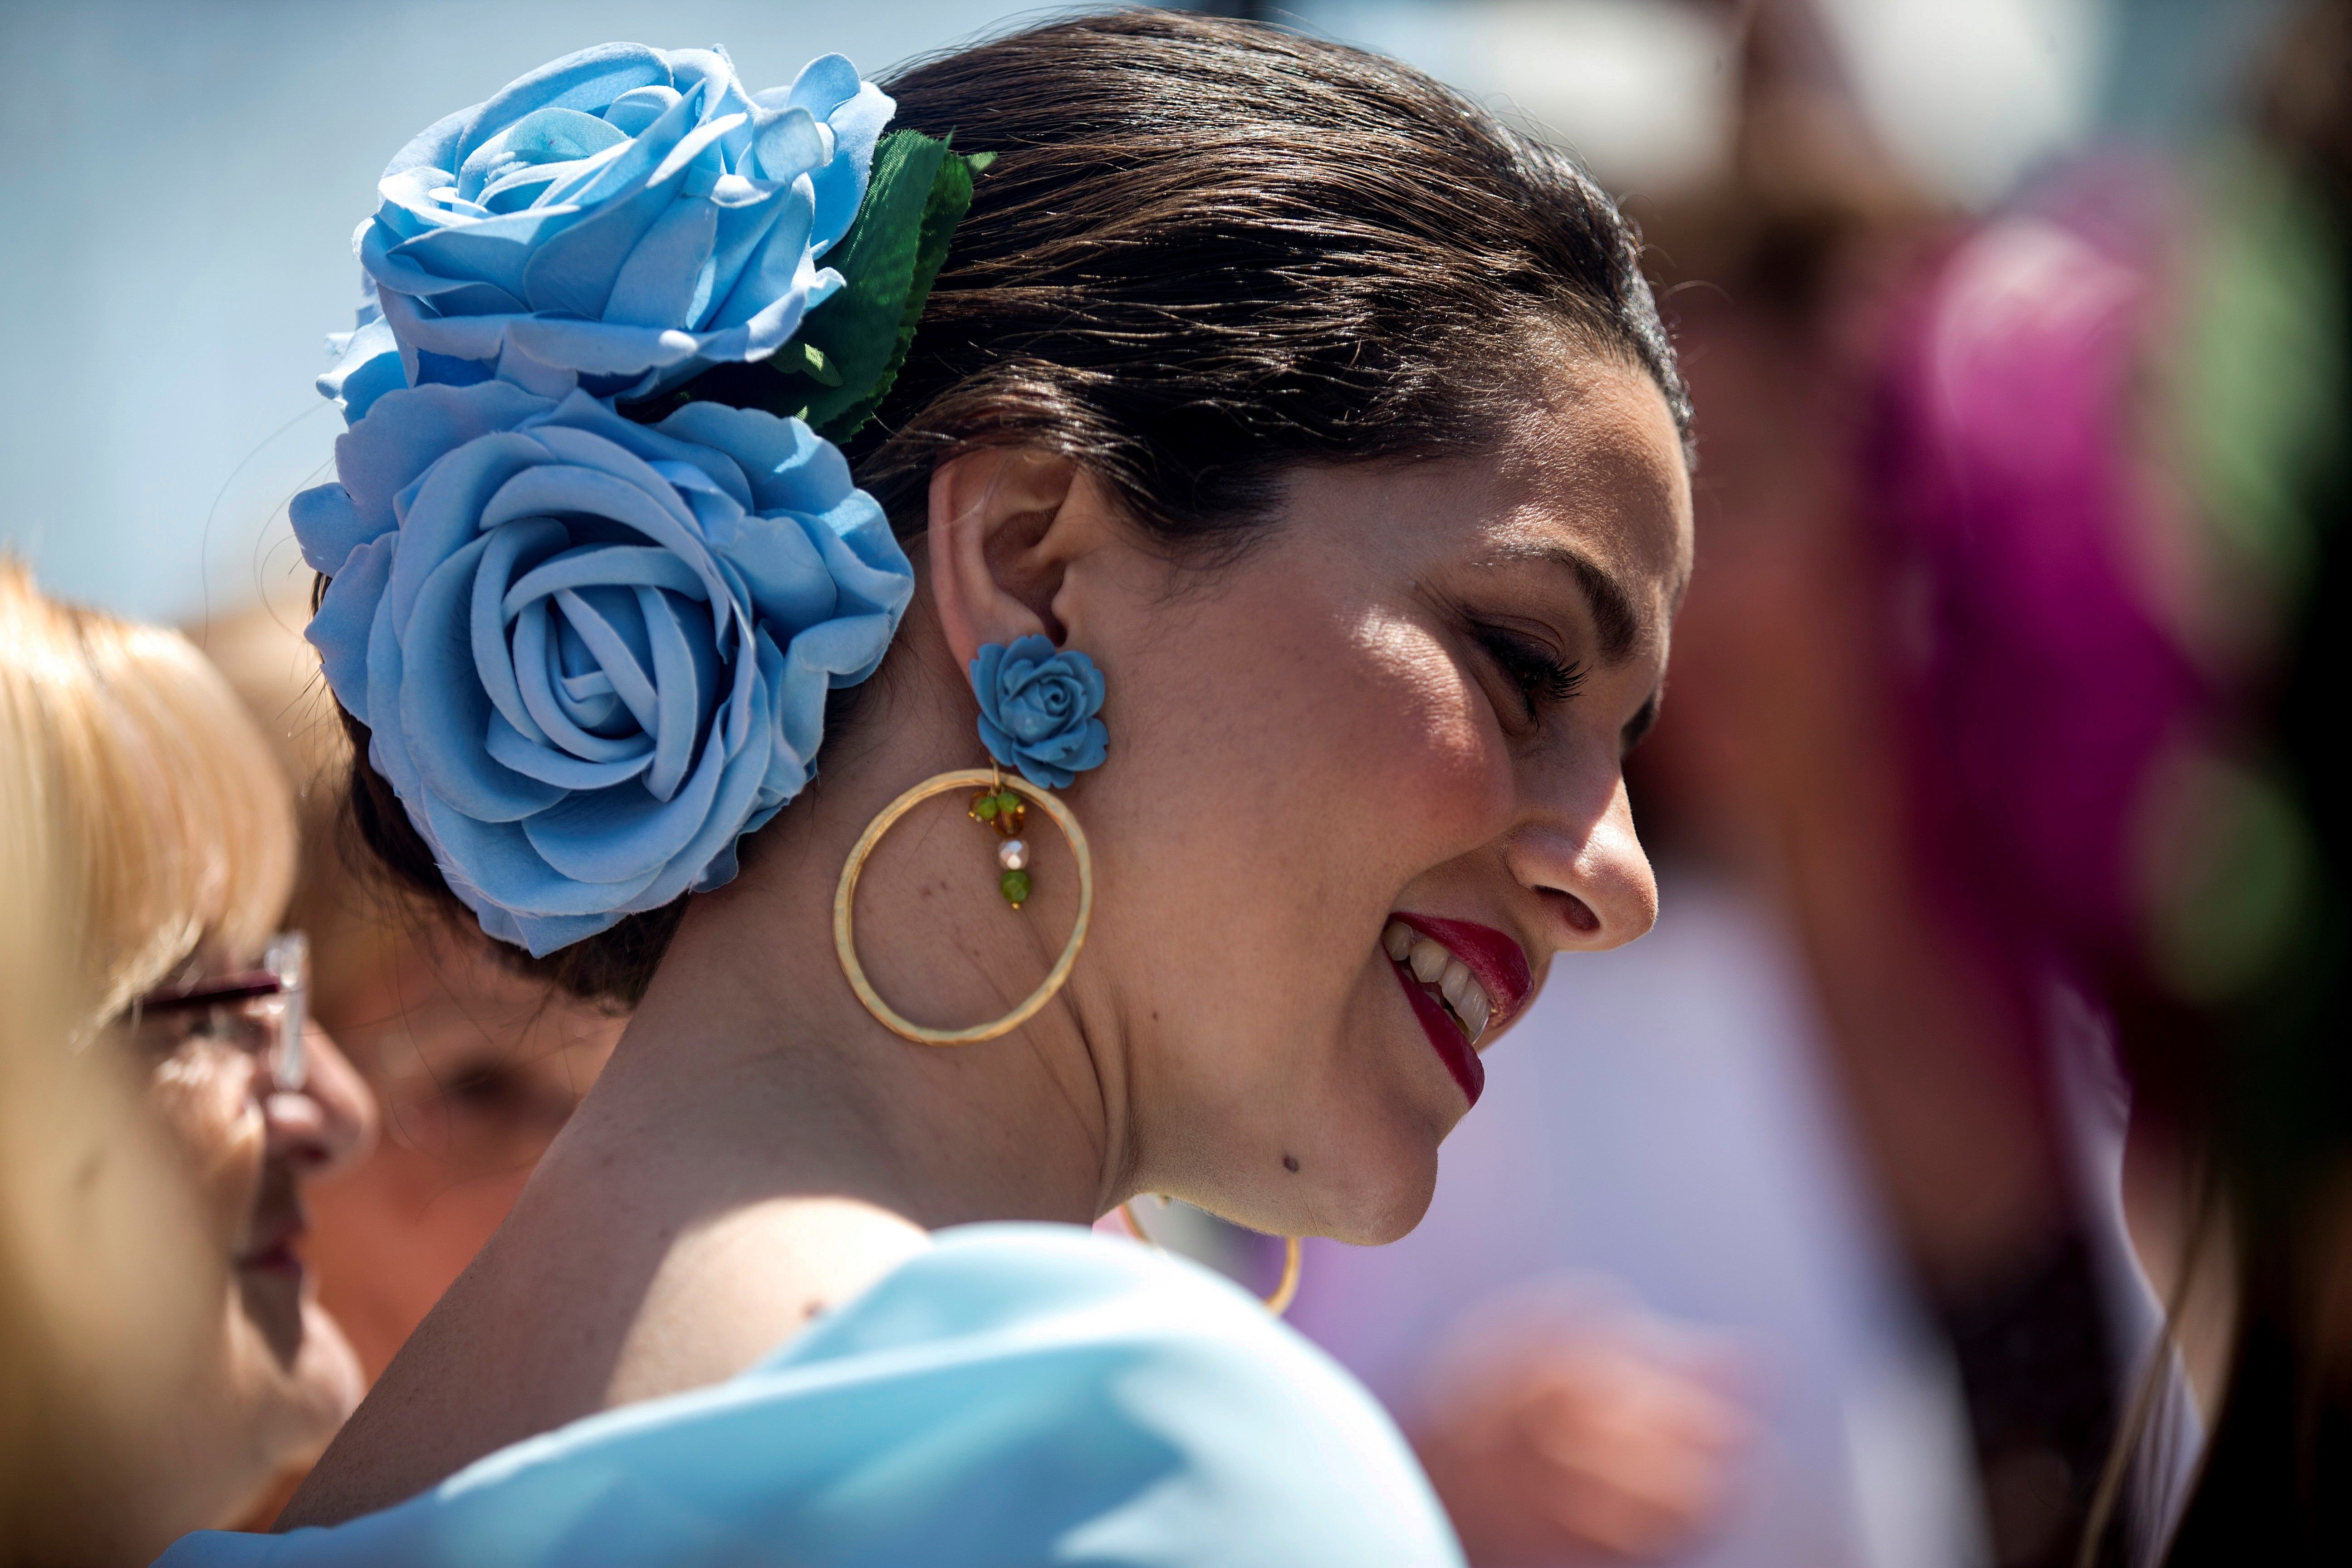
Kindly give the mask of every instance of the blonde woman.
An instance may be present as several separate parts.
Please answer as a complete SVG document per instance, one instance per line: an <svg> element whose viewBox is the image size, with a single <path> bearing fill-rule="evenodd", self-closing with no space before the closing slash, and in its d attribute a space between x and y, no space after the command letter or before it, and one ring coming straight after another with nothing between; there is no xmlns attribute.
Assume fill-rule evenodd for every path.
<svg viewBox="0 0 2352 1568"><path fill-rule="evenodd" d="M359 1397L359 1373L344 1339L314 1304L300 1258L303 1184L352 1158L373 1136L373 1110L364 1089L326 1037L303 1029L301 942L272 934L294 875L294 832L286 785L267 745L213 668L179 636L45 601L19 566L0 562L0 1562L142 1563L184 1530L248 1518L289 1470L314 1458Z"/></svg>

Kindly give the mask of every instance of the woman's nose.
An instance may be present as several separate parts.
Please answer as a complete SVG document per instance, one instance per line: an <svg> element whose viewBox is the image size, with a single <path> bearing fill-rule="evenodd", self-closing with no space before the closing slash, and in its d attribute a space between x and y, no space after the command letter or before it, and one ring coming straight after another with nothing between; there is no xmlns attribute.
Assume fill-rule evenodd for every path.
<svg viewBox="0 0 2352 1568"><path fill-rule="evenodd" d="M372 1148L379 1127L376 1104L369 1088L327 1034L314 1026L306 1029L303 1042L307 1070L299 1090L272 1087L264 1099L269 1155L291 1160L304 1177L321 1175L354 1163Z"/></svg>
<svg viewBox="0 0 2352 1568"><path fill-rule="evenodd" d="M1522 826L1506 843L1505 858L1514 877L1538 898L1555 951L1599 951L1621 945L1647 932L1654 923L1659 902L1654 874L1635 832L1626 787L1618 778L1601 813L1580 821L1546 817Z"/></svg>

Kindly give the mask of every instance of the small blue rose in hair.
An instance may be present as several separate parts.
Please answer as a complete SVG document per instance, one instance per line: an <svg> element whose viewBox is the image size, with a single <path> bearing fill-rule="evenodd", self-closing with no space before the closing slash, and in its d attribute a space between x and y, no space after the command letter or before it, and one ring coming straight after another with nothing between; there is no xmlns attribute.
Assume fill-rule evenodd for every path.
<svg viewBox="0 0 2352 1568"><path fill-rule="evenodd" d="M455 890L492 936L545 953L735 875L737 840L772 818L814 775L827 691L863 680L880 664L911 594L912 572L877 501L853 486L845 458L799 420L695 402L652 426L631 422L579 389L556 401L495 381L389 391L337 444L340 480L296 497L291 521L307 560L332 579L308 631L337 700L372 732L368 763L393 788Z"/></svg>
<svg viewBox="0 0 2352 1568"><path fill-rule="evenodd" d="M355 422L381 393L403 385L475 384L496 375L555 397L577 384L599 397L647 398L718 363L759 361L775 353L844 279L818 261L852 226L893 101L836 54L813 61L789 87L749 93L723 49L666 50L609 43L558 58L420 132L383 172L378 207L354 237L365 289L357 330L337 340L342 357L319 384Z"/></svg>
<svg viewBox="0 0 2352 1568"><path fill-rule="evenodd" d="M1032 634L1006 645L982 646L969 670L980 707L978 731L991 755L1002 765L1015 767L1035 783L1053 788L1067 787L1077 773L1099 765L1105 757L1108 731L1097 715L1104 700L1105 679L1087 654L1075 650L1056 651L1048 637Z"/></svg>

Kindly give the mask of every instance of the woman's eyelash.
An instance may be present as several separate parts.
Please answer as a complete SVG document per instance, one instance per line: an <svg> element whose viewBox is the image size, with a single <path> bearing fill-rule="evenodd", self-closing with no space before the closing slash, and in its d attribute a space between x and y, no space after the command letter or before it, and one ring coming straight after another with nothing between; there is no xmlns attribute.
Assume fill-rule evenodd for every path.
<svg viewBox="0 0 2352 1568"><path fill-rule="evenodd" d="M1500 628L1485 627L1478 633L1481 643L1518 687L1532 707L1537 701L1563 702L1572 697L1581 686L1586 673L1581 662L1563 662L1539 646Z"/></svg>

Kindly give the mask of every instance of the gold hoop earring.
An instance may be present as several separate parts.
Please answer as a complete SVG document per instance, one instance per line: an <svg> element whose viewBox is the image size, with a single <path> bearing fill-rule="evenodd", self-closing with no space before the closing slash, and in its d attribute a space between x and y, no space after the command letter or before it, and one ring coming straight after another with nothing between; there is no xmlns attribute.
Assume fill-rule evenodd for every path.
<svg viewBox="0 0 2352 1568"><path fill-rule="evenodd" d="M1296 1298L1303 1272L1300 1237L1293 1236L1283 1237L1286 1250L1282 1275L1274 1291L1262 1300L1267 1310L1277 1317L1284 1315ZM1166 1250L1145 1231L1134 1211L1130 1201L1120 1204L1118 1210L1125 1226L1135 1239L1160 1251Z"/></svg>
<svg viewBox="0 0 2352 1568"><path fill-rule="evenodd" d="M1037 1015L1067 982L1088 932L1094 889L1090 852L1085 834L1067 806L1042 787L993 767L954 771L932 776L903 793L871 820L845 863L834 902L834 931L837 959L857 998L877 1022L906 1039L925 1045L949 1047L982 1042L1008 1034ZM866 861L882 837L918 805L938 795L983 786L995 797L1010 789L1040 807L1059 826L1071 847L1079 876L1079 904L1071 934L1061 954L1038 987L1010 1013L992 1022L960 1029L930 1028L907 1020L880 997L865 973L855 949L852 911L856 888ZM1005 897L1016 910L1027 895L1024 850L1022 865L1006 871ZM1013 899L1010 878L1018 871L1022 899Z"/></svg>

